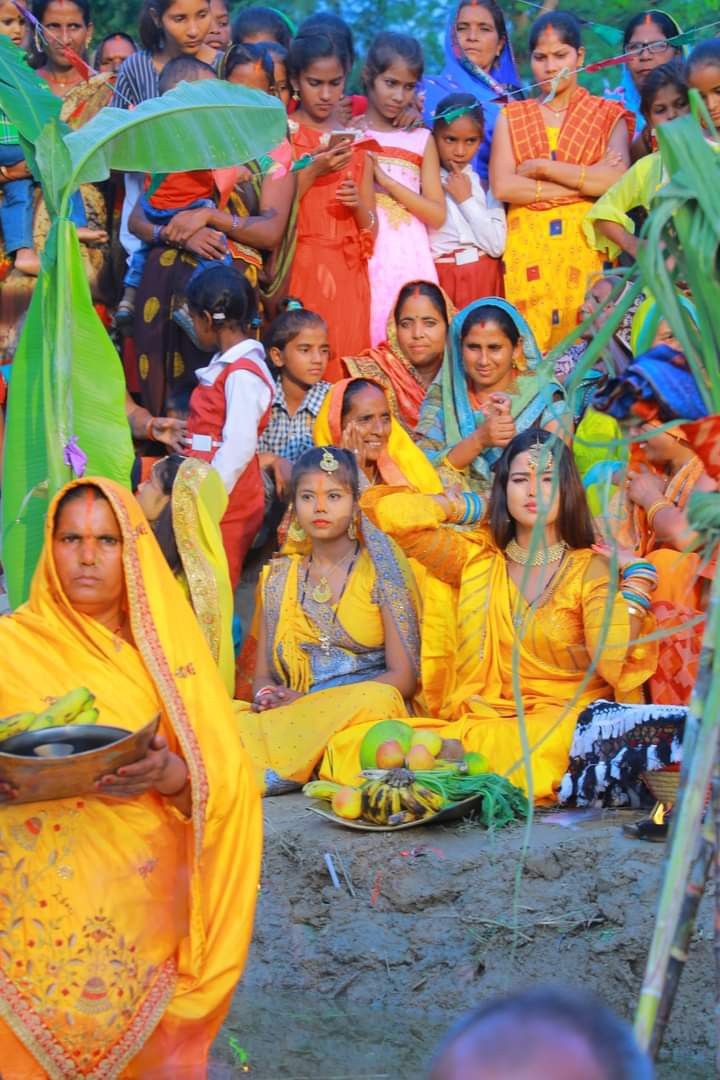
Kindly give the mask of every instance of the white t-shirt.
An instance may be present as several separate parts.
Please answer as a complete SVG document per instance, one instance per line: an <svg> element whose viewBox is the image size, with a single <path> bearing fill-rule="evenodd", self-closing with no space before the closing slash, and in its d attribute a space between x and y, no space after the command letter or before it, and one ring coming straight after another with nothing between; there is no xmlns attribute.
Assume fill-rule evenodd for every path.
<svg viewBox="0 0 720 1080"><path fill-rule="evenodd" d="M478 176L468 163L461 172L470 179L472 195L459 205L446 191L446 219L441 228L429 230L431 249L434 260L462 248L474 247L493 257L500 257L505 249L507 228L504 207L490 192L485 192ZM444 184L449 174L441 167L441 177Z"/></svg>

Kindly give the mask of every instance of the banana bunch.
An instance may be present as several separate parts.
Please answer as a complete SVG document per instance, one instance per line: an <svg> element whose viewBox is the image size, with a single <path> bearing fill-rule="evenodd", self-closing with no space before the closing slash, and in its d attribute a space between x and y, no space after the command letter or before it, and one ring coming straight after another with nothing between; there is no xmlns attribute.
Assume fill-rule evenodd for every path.
<svg viewBox="0 0 720 1080"><path fill-rule="evenodd" d="M425 786L416 782L412 772L404 768L390 769L379 777L369 779L361 786L362 800L362 817L377 824L396 825L423 819L438 812L445 805L442 797Z"/></svg>
<svg viewBox="0 0 720 1080"><path fill-rule="evenodd" d="M100 713L93 705L96 697L87 688L79 687L62 696L41 713L27 712L16 714L0 719L0 741L25 732L64 726L70 724L95 724Z"/></svg>

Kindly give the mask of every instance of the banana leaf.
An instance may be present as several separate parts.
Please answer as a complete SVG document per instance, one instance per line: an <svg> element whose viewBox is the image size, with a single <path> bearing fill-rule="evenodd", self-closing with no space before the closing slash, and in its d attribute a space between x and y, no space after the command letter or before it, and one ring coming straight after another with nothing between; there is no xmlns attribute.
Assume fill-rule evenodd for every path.
<svg viewBox="0 0 720 1080"><path fill-rule="evenodd" d="M71 194L83 182L105 178L111 169L168 173L201 168L219 168L257 158L278 144L286 135L286 117L282 105L267 95L240 87L208 81L181 85L163 97L145 103L133 111L103 110L79 132L67 134L56 119L47 123L37 137L36 149L46 203L60 215L53 223L43 257L43 265L13 364L8 406L3 489L3 554L10 602L13 607L25 600L43 541L43 527L49 499L73 474L70 452L74 438L87 458L86 475L103 475L129 486L133 455L131 439L124 408L124 377L119 358L95 311L85 275L74 225L66 217Z"/></svg>
<svg viewBox="0 0 720 1080"><path fill-rule="evenodd" d="M26 64L23 52L6 37L0 35L0 106L18 130L28 164L37 179L38 173L34 155L34 145L43 129L52 121L59 122L62 101L50 91L46 83Z"/></svg>

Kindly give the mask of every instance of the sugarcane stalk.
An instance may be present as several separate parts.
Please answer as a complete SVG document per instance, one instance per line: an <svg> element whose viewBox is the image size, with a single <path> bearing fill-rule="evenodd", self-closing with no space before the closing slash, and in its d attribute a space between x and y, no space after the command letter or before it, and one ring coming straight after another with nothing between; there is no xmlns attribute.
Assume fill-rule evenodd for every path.
<svg viewBox="0 0 720 1080"><path fill-rule="evenodd" d="M720 1077L720 758L716 758L712 789L712 798L711 811L714 823L715 842L714 861L715 902L714 907L714 947L716 988L715 1009L716 1051L716 1075Z"/></svg>
<svg viewBox="0 0 720 1080"><path fill-rule="evenodd" d="M715 851L716 826L714 820L713 810L709 807L704 815L702 830L695 852L668 963L667 975L663 985L649 1049L651 1055L655 1058L660 1048L671 1012L680 978L687 960L690 942L694 929L699 905L703 894Z"/></svg>
<svg viewBox="0 0 720 1080"><path fill-rule="evenodd" d="M684 767L681 776L676 820L672 829L656 921L635 1021L636 1036L642 1047L648 1050L655 1041L654 1032L675 938L679 931L684 899L691 874L691 869L700 838L705 799L718 752L720 705L720 650L715 649L720 623L720 584L717 579L713 583L697 680L689 711L701 717L692 754L683 751Z"/></svg>

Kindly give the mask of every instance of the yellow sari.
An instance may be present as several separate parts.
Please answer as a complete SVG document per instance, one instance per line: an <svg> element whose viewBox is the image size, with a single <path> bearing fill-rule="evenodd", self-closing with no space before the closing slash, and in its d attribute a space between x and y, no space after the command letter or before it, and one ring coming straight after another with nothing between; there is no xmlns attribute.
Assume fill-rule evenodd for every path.
<svg viewBox="0 0 720 1080"><path fill-rule="evenodd" d="M386 668L382 606L391 614L415 670L419 669L419 630L416 595L412 573L393 542L364 521L363 543L337 607L316 603L304 588L303 554L280 555L263 569L260 585L261 613L274 681L304 695L289 704L260 713L252 713L250 703L235 702L241 737L255 767L256 777L266 794L279 794L309 780L331 737L344 728L408 715L401 693L391 685L374 681Z"/></svg>
<svg viewBox="0 0 720 1080"><path fill-rule="evenodd" d="M222 1022L242 969L251 935L261 852L261 805L235 727L227 694L196 622L134 498L107 479L91 479L108 498L122 532L127 604L134 645L123 641L94 620L75 611L63 593L52 557L52 533L60 492L49 509L44 547L27 604L0 621L0 650L4 658L0 715L44 708L48 700L82 684L96 693L101 722L136 731L160 712L160 731L188 766L192 792L192 814L187 818L155 792L124 801L96 795L14 806L6 802L0 811L0 871L6 902L0 905L0 1039L4 1076L72 1080L82 1077L204 1076L209 1048Z"/></svg>
<svg viewBox="0 0 720 1080"><path fill-rule="evenodd" d="M384 493L377 489L363 496L362 505L369 517L395 537L407 554L424 563L427 570L458 591L456 607L433 612L423 626L423 682L427 655L446 669L447 691L440 715L443 737L461 739L466 749L486 753L492 769L526 790L530 789L523 761L523 729L531 751L533 796L539 801L551 798L566 769L577 716L591 701L601 697L629 700L656 668L658 643L632 644L626 601L610 590L607 563L588 549L568 551L547 593L530 606L508 576L505 558L482 528L471 535L438 528L443 512L434 501L421 496ZM331 741L321 772L343 780L356 771L359 742L364 731L343 732ZM522 717L512 688L514 662L522 698ZM653 630L654 618L648 614L641 636Z"/></svg>
<svg viewBox="0 0 720 1080"><path fill-rule="evenodd" d="M228 503L227 491L217 471L201 459L187 458L180 467L173 485L171 506L173 530L182 565L182 581L191 604L212 654L218 665L224 684L232 698L235 684L235 660L232 633L233 597L220 523Z"/></svg>

